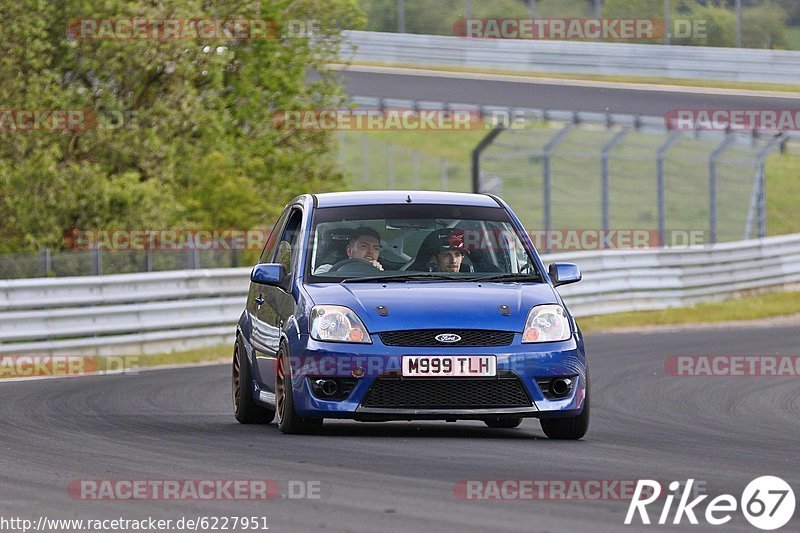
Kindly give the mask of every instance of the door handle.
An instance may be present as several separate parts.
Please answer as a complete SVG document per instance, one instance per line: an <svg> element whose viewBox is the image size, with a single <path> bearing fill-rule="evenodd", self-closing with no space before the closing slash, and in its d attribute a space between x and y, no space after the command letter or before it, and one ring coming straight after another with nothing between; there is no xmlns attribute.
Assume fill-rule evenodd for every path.
<svg viewBox="0 0 800 533"><path fill-rule="evenodd" d="M253 300L255 301L255 302L259 308L263 305L265 301L261 294Z"/></svg>

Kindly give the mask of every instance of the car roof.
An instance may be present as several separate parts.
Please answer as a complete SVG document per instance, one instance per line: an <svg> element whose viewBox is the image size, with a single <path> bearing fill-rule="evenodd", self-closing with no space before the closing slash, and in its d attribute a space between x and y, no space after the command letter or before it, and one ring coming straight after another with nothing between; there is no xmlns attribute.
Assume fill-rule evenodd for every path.
<svg viewBox="0 0 800 533"><path fill-rule="evenodd" d="M363 205L400 204L407 203L410 197L411 203L420 204L433 204L496 207L500 207L499 203L489 195L451 192L402 190L376 191L356 191L318 194L314 195L317 201L317 208Z"/></svg>

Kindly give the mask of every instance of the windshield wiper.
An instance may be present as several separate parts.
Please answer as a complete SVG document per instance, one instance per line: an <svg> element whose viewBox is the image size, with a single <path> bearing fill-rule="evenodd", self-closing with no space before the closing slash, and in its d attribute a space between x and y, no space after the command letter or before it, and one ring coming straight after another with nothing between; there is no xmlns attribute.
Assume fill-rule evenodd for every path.
<svg viewBox="0 0 800 533"><path fill-rule="evenodd" d="M394 281L436 280L472 281L472 278L461 278L435 273L404 273L402 274L380 275L375 276L357 277L343 279L340 283L355 282Z"/></svg>
<svg viewBox="0 0 800 533"><path fill-rule="evenodd" d="M467 281L506 282L520 282L531 281L540 282L542 281L541 277L535 274L511 273L502 274L486 276L469 277Z"/></svg>

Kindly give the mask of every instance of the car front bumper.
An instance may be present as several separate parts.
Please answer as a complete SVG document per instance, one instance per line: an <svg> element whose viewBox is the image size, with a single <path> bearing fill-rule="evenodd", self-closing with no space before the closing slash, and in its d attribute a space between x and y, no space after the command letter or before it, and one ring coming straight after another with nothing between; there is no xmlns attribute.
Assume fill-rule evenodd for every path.
<svg viewBox="0 0 800 533"><path fill-rule="evenodd" d="M536 344L521 344L518 334L511 345L490 347L399 347L382 345L378 335L373 335L373 344L348 344L315 341L306 335L300 335L290 344L292 375L292 388L298 415L306 417L339 418L370 421L438 419L442 420L535 417L561 417L581 414L586 393L586 361L583 344L574 337L566 341ZM401 358L405 355L491 355L496 357L498 378L518 378L529 400L526 405L503 406L499 405L485 407L473 404L466 407L455 405L430 405L426 407L397 405L370 406L365 401L378 379L391 379L399 383L409 379L420 382L442 378L400 378ZM313 392L310 384L313 379L342 379L354 381L353 389L341 400L328 400ZM547 398L537 383L537 378L571 376L574 382L570 395L557 399ZM458 380L469 390L470 381L478 378L461 377L447 379Z"/></svg>

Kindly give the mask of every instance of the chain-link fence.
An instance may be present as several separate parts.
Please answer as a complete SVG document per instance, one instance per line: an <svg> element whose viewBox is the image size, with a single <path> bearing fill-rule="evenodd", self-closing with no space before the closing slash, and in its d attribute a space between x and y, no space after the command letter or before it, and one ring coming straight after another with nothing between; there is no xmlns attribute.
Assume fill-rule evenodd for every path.
<svg viewBox="0 0 800 533"><path fill-rule="evenodd" d="M467 168L409 147L394 144L383 135L372 132L340 132L340 160L354 188L375 189L414 188L497 193L507 200L529 230L587 230L606 233L616 230L643 230L654 237L650 245L667 246L691 244L706 244L766 236L765 157L789 140L785 133L668 128L664 117L657 117L463 105L452 103L353 97L359 108L388 112L395 109L454 111L464 110L486 119L483 128L495 121L509 125L489 133L473 154L473 167L468 178Z"/></svg>
<svg viewBox="0 0 800 533"><path fill-rule="evenodd" d="M389 140L377 139L368 132L343 132L339 132L340 166L350 178L350 186L359 189L375 189L390 190L394 189L435 190L470 192L470 169L465 165L456 163L445 158L421 151Z"/></svg>
<svg viewBox="0 0 800 533"><path fill-rule="evenodd" d="M661 245L673 245L672 236L701 235L702 244L766 236L763 172L764 157L784 140L782 136L761 136L746 132L691 131L679 132L633 120L631 125L583 122L577 114L569 120L544 120L528 123L523 128L502 130L481 153L478 186L480 192L493 192L504 196L527 227L548 230L651 230L658 233Z"/></svg>
<svg viewBox="0 0 800 533"><path fill-rule="evenodd" d="M101 250L79 251L53 251L43 248L39 253L4 254L0 256L0 279L8 279L116 274L206 268L219 268L245 266L251 264L253 252L236 250L200 250L196 249L178 250Z"/></svg>

